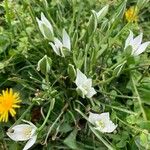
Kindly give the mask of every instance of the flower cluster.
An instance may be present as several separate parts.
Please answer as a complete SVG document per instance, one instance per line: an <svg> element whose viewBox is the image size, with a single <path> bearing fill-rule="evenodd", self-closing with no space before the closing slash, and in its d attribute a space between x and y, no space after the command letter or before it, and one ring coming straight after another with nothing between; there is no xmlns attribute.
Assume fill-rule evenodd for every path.
<svg viewBox="0 0 150 150"><path fill-rule="evenodd" d="M40 21L37 17L36 19L40 30L45 39L47 39L52 42L49 42L49 43L51 46L53 50L56 54L60 56L65 57L65 51L69 52L70 50L71 52L71 45L70 38L66 31L64 30L66 29L63 29L62 36L62 41L61 41L57 38L54 36L53 28L51 24L42 12L41 15L41 19Z"/></svg>
<svg viewBox="0 0 150 150"><path fill-rule="evenodd" d="M65 30L64 28L62 32L62 36L61 40L58 38L54 36L54 31L52 26L48 19L47 19L43 13L41 13L41 19L36 18L39 28L43 36L48 42L51 46L56 55L63 57L65 57L67 53L71 52L71 41L69 36ZM17 141L28 141L23 149L24 150L26 150L30 148L36 141L38 132L38 128L33 124L31 122L23 120L27 124L20 124L13 127L8 130L7 134L12 140ZM13 93L12 89L8 90L8 88L6 91L2 91L2 93L0 96L0 121L7 122L9 113L10 113L13 118L16 115L15 108L20 108L19 104L21 101L18 93ZM91 100L93 96L97 93L92 84L92 78L88 77L78 69L79 68L75 69L70 64L70 67L72 67L73 73L75 76L74 80L73 80L76 85L76 90L79 96L83 98L88 98ZM103 133L110 133L114 131L117 127L111 120L110 117L109 112L105 112L100 114L97 114L90 112L88 120L93 126L94 124L95 129ZM134 38L133 32L131 30L130 33L125 42L124 50L125 50L129 47L131 47L132 51L131 55L136 56L144 52L150 43L150 41L143 43L142 44L143 33ZM46 54L38 63L38 67L37 68L39 72L40 70L43 74L47 74L50 72L52 60ZM108 11L108 5L102 9L97 13L96 11L92 11L94 16L96 16L97 21L105 16ZM134 15L133 8L132 8L125 13L127 19L129 22L132 16L132 21L137 19L136 15Z"/></svg>

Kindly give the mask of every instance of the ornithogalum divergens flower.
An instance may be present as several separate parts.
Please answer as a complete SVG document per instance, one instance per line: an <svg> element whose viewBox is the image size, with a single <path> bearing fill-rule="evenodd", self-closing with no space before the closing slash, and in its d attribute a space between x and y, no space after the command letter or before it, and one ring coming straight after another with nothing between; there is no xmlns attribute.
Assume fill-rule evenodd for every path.
<svg viewBox="0 0 150 150"><path fill-rule="evenodd" d="M150 43L150 41L142 43L143 33L142 33L136 37L134 39L133 36L134 36L132 31L130 31L130 33L128 37L125 42L125 46L124 49L125 49L129 46L131 46L132 50L132 51L131 55L136 56L137 56L146 50L147 47Z"/></svg>
<svg viewBox="0 0 150 150"><path fill-rule="evenodd" d="M78 94L83 98L85 98L85 95L87 98L91 98L95 93L96 95L96 91L95 90L92 86L92 79L88 78L78 69L77 68L77 73L75 82L77 86L76 91L77 89Z"/></svg>
<svg viewBox="0 0 150 150"><path fill-rule="evenodd" d="M101 113L103 114L99 114L91 113L90 111L89 118L89 122L93 124L95 126L95 130L96 129L103 133L110 133L114 131L116 129L117 125L114 124L110 119L109 112Z"/></svg>
<svg viewBox="0 0 150 150"><path fill-rule="evenodd" d="M38 23L39 28L41 32L45 39L47 39L53 41L54 37L53 28L51 24L42 12L41 14L41 19L40 21L37 17L36 19Z"/></svg>
<svg viewBox="0 0 150 150"><path fill-rule="evenodd" d="M37 127L32 123L28 121L22 120L27 123L25 124L20 124L13 127L9 129L8 130L7 134L12 140L17 141L28 141L23 149L23 150L27 150L36 142L37 136Z"/></svg>
<svg viewBox="0 0 150 150"><path fill-rule="evenodd" d="M62 40L61 42L58 38L54 38L54 43L52 42L48 43L52 46L54 52L58 55L64 57L65 57L65 50L70 51L71 49L71 45L70 38L66 31L65 30L64 28L63 30L62 36Z"/></svg>

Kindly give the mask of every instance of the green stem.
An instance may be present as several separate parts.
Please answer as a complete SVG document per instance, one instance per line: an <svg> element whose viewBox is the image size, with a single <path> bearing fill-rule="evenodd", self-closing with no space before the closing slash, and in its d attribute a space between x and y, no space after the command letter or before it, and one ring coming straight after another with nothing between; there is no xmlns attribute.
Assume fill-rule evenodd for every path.
<svg viewBox="0 0 150 150"><path fill-rule="evenodd" d="M97 132L96 131L94 128L89 125L89 126L91 130L98 139L110 150L115 150L107 141L102 138L102 136L99 136L101 135Z"/></svg>
<svg viewBox="0 0 150 150"><path fill-rule="evenodd" d="M84 74L86 74L87 64L87 57L88 45L86 45L84 58Z"/></svg>
<svg viewBox="0 0 150 150"><path fill-rule="evenodd" d="M113 109L115 109L129 114L136 115L137 115L137 113L130 111L121 107L117 107L117 106L110 105L100 102L102 104Z"/></svg>
<svg viewBox="0 0 150 150"><path fill-rule="evenodd" d="M138 81L139 84L145 76L149 71L150 70L150 66L148 66L148 68L144 71L142 75Z"/></svg>
<svg viewBox="0 0 150 150"><path fill-rule="evenodd" d="M75 32L73 31L74 29L74 25L76 14L76 9L75 5L77 4L74 4L76 3L72 4L73 18L72 16L71 24L69 29L69 33ZM73 3L73 1L71 2Z"/></svg>
<svg viewBox="0 0 150 150"><path fill-rule="evenodd" d="M100 81L98 80L96 84L95 85L95 86L101 84L105 84L111 82L115 77L116 76L112 76L112 77L106 80L102 81Z"/></svg>
<svg viewBox="0 0 150 150"><path fill-rule="evenodd" d="M116 95L102 91L99 92L107 95L112 96L113 96L121 98L132 99L137 99L137 97L130 96L124 95Z"/></svg>
<svg viewBox="0 0 150 150"><path fill-rule="evenodd" d="M25 116L28 111L33 107L34 103L32 103L21 116L12 126L12 127L15 126L15 125L20 123L21 121Z"/></svg>
<svg viewBox="0 0 150 150"><path fill-rule="evenodd" d="M46 73L45 78L45 80L48 87L49 85L49 77L48 73Z"/></svg>
<svg viewBox="0 0 150 150"><path fill-rule="evenodd" d="M87 72L87 55L91 45L93 39L94 33L91 33L93 34L89 37L88 44L86 44L85 52L84 59L84 74L88 73Z"/></svg>
<svg viewBox="0 0 150 150"><path fill-rule="evenodd" d="M75 110L76 111L86 120L89 121L88 117L78 109L76 107Z"/></svg>
<svg viewBox="0 0 150 150"><path fill-rule="evenodd" d="M146 64L142 64L138 66L130 68L127 68L123 70L125 71L129 71L141 68L148 66L149 68L150 64L150 63Z"/></svg>
<svg viewBox="0 0 150 150"><path fill-rule="evenodd" d="M126 63L126 58L123 58L123 59L115 64L109 68L108 68L103 72L99 75L101 76L107 73L108 75L110 71L114 71L114 67L115 68L119 65L123 63Z"/></svg>
<svg viewBox="0 0 150 150"><path fill-rule="evenodd" d="M135 82L132 76L131 77L131 78L134 90L135 90L135 94L137 95L137 98L141 112L145 121L147 121L147 117L143 108L141 99L135 84Z"/></svg>
<svg viewBox="0 0 150 150"><path fill-rule="evenodd" d="M53 128L62 115L67 107L68 107L68 104L66 104L61 111L61 112L54 122L53 123L49 129L46 137L44 143L45 145L47 142L47 138L48 140L49 135L51 132Z"/></svg>
<svg viewBox="0 0 150 150"><path fill-rule="evenodd" d="M131 23L129 22L119 31L121 32L117 32L119 33L113 38L113 41L115 41L117 37L121 34L126 27L129 27L127 26ZM112 44L111 42L110 46Z"/></svg>
<svg viewBox="0 0 150 150"><path fill-rule="evenodd" d="M52 99L51 103L50 101L50 106L46 117L43 123L38 129L38 131L41 131L44 127L46 123L48 120L50 114L54 107L55 101L55 99Z"/></svg>
<svg viewBox="0 0 150 150"><path fill-rule="evenodd" d="M95 105L92 98L89 98L90 102L93 108Z"/></svg>
<svg viewBox="0 0 150 150"><path fill-rule="evenodd" d="M4 2L6 13L6 17L7 21L9 24L10 27L11 25L11 19L9 11L8 2L8 0L5 0L5 4Z"/></svg>
<svg viewBox="0 0 150 150"><path fill-rule="evenodd" d="M121 118L116 117L120 122L129 127L137 131L145 133L145 134L150 136L150 135L147 131L137 127L129 125L129 124L120 119Z"/></svg>
<svg viewBox="0 0 150 150"><path fill-rule="evenodd" d="M109 68L108 71L110 69L111 70L115 68L119 65L123 63L126 63L126 58L124 58L119 62L118 62Z"/></svg>

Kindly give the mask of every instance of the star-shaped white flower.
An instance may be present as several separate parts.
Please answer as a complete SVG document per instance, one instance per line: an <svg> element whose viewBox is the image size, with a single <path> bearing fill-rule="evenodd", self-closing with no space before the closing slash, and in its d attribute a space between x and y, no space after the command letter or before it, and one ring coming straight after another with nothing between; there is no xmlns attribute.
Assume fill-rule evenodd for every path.
<svg viewBox="0 0 150 150"><path fill-rule="evenodd" d="M75 82L77 86L76 91L77 89L78 94L83 98L85 98L85 95L87 98L91 98L95 93L96 95L96 92L94 88L92 86L92 79L88 78L78 69L77 70L77 74Z"/></svg>
<svg viewBox="0 0 150 150"><path fill-rule="evenodd" d="M125 42L125 46L124 49L125 49L129 46L133 47L132 48L132 54L133 56L137 56L146 50L147 47L150 43L150 41L143 43L142 44L143 33L142 33L136 37L134 39L133 36L134 36L132 31L130 31L130 33L128 37Z"/></svg>
<svg viewBox="0 0 150 150"><path fill-rule="evenodd" d="M63 47L64 48L69 51L71 50L71 45L70 38L66 31L64 30L66 29L63 29L62 38L62 43L58 38L54 38L54 43L50 42L49 43L52 47L55 53L60 56L65 57L64 51Z"/></svg>
<svg viewBox="0 0 150 150"><path fill-rule="evenodd" d="M36 19L38 23L39 28L41 32L44 37L45 38L51 40L55 39L54 38L53 28L51 24L42 12L41 15L41 19L40 21L37 17Z"/></svg>
<svg viewBox="0 0 150 150"><path fill-rule="evenodd" d="M25 141L29 140L28 141L23 149L23 150L27 150L36 142L37 136L37 132L36 134L37 127L32 123L28 121L22 120L27 123L25 124L20 124L13 127L8 130L7 134L12 140L17 141Z"/></svg>
<svg viewBox="0 0 150 150"><path fill-rule="evenodd" d="M89 122L91 122L96 128L98 130L103 133L110 133L114 131L117 127L118 126L114 124L110 119L109 112L107 112L100 114L95 114L90 112L89 117Z"/></svg>

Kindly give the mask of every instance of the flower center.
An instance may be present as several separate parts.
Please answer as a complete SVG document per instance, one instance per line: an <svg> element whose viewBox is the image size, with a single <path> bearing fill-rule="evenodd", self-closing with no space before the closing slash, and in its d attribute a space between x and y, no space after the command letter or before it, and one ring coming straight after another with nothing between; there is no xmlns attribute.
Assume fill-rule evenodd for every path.
<svg viewBox="0 0 150 150"><path fill-rule="evenodd" d="M28 138L31 136L32 128L25 128L23 131L24 135Z"/></svg>
<svg viewBox="0 0 150 150"><path fill-rule="evenodd" d="M105 123L101 120L97 121L96 122L96 123L99 127L104 128L105 127Z"/></svg>
<svg viewBox="0 0 150 150"><path fill-rule="evenodd" d="M82 87L86 92L86 94L89 88L89 86L88 85L84 83L82 86Z"/></svg>
<svg viewBox="0 0 150 150"><path fill-rule="evenodd" d="M7 98L5 101L5 98L2 104L3 108L5 108L5 110L9 110L12 106L12 101L10 97L9 101Z"/></svg>

